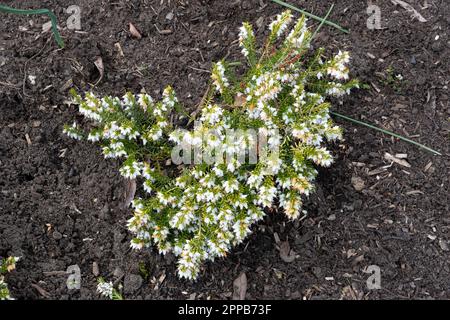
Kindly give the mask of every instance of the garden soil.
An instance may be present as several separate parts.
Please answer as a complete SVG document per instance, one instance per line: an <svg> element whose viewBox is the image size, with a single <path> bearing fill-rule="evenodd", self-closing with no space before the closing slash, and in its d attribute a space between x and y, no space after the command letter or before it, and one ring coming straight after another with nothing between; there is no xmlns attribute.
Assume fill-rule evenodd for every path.
<svg viewBox="0 0 450 320"><path fill-rule="evenodd" d="M121 96L127 91L146 92L158 99L166 85L172 85L183 103L194 111L207 86L211 63L225 57L231 61L239 60L238 29L243 20L253 22L259 41L267 34L267 24L284 8L267 0L205 1L192 0L132 1L32 1L3 1L17 8L50 8L57 16L66 48L59 49L50 32L42 32L48 17L0 14L0 256L21 256L17 269L6 277L13 296L18 299L101 299L96 289L98 276L121 286L125 299L232 299L233 281L245 272L247 280L246 299L450 299L450 191L450 104L449 100L450 44L450 8L448 0L408 1L427 21L421 23L403 8L388 1L371 1L381 9L381 30L368 28L367 1L292 1L295 5L323 17L333 2L337 2L329 19L350 30L349 35L326 25L321 29L313 47L325 46L327 56L346 49L352 54L351 73L365 85L341 101L334 101L333 110L409 137L442 152L438 156L370 129L335 119L345 130L345 141L331 145L336 161L330 168L320 170L315 194L305 201L306 218L292 223L274 208L263 221L254 227L255 232L225 258L206 263L197 281L179 280L174 257L160 255L154 250L135 252L128 247L131 236L125 227L132 210L122 208L127 186L118 173L119 161L105 160L96 144L71 140L62 134L63 124L82 120L75 106L70 104L69 89ZM68 290L66 268L76 265L81 269L81 289ZM81 30L66 28L70 14L66 10L72 4L81 8ZM380 289L374 289L370 270L380 271ZM129 33L129 23L133 24L143 38L139 39ZM286 259L286 242L296 259ZM101 59L104 70L102 75L96 65ZM398 157L394 163L385 153Z"/></svg>

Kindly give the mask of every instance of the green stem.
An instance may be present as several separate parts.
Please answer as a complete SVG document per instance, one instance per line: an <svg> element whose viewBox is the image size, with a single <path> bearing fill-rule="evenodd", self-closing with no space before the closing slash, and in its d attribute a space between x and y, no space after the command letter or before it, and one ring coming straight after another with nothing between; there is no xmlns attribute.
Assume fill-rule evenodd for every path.
<svg viewBox="0 0 450 320"><path fill-rule="evenodd" d="M328 17L331 13L334 7L334 4L332 4L326 15L323 19L318 27L313 34L311 38L311 40L314 39L317 34L322 27Z"/></svg>
<svg viewBox="0 0 450 320"><path fill-rule="evenodd" d="M436 155L440 155L441 156L442 154L424 145L407 138L392 132L375 126L355 119L349 117L335 112L329 111L333 115L349 121L375 130L394 137L414 145L424 149Z"/></svg>
<svg viewBox="0 0 450 320"><path fill-rule="evenodd" d="M337 24L333 22L327 20L305 11L285 2L280 0L271 0L274 2L278 4L286 7L299 12L311 18L333 27L345 33L350 33L349 30L345 29Z"/></svg>
<svg viewBox="0 0 450 320"><path fill-rule="evenodd" d="M56 41L61 48L64 48L64 43L57 28L57 19L53 12L47 9L40 9L30 10L16 9L3 5L0 4L0 12L4 12L14 14L26 15L35 14L43 14L47 15L50 19L52 24L52 31L54 35Z"/></svg>

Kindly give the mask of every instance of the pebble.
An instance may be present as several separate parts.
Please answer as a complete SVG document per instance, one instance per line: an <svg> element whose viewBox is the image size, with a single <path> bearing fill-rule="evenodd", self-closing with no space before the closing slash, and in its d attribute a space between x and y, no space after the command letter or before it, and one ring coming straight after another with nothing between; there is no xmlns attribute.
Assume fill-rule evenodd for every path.
<svg viewBox="0 0 450 320"><path fill-rule="evenodd" d="M93 275L97 277L99 274L99 267L97 262L93 262L92 269Z"/></svg>
<svg viewBox="0 0 450 320"><path fill-rule="evenodd" d="M113 276L118 279L122 277L124 274L123 270L119 267L116 267L113 273Z"/></svg>
<svg viewBox="0 0 450 320"><path fill-rule="evenodd" d="M439 52L443 49L442 48L441 42L434 42L431 47L434 52Z"/></svg>
<svg viewBox="0 0 450 320"><path fill-rule="evenodd" d="M99 216L100 219L106 220L110 217L109 216L110 209L108 204L105 204L101 210Z"/></svg>
<svg viewBox="0 0 450 320"><path fill-rule="evenodd" d="M59 232L58 231L54 231L52 235L53 239L58 240L62 239L63 235Z"/></svg>
<svg viewBox="0 0 450 320"><path fill-rule="evenodd" d="M175 17L174 16L173 12L169 12L166 16L166 19L170 21L171 20Z"/></svg>
<svg viewBox="0 0 450 320"><path fill-rule="evenodd" d="M127 294L132 294L139 290L142 285L143 281L142 277L139 275L134 274L130 274L125 276L124 283L124 293Z"/></svg>

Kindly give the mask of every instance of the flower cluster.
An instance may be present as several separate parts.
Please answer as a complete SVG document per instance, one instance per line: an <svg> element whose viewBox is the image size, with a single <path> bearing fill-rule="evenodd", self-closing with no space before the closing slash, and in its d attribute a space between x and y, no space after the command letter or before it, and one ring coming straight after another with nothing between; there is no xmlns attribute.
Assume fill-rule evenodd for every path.
<svg viewBox="0 0 450 320"><path fill-rule="evenodd" d="M112 282L106 282L102 277L98 278L97 291L99 293L103 296L112 300L123 300L122 296L118 290L114 288L114 286Z"/></svg>
<svg viewBox="0 0 450 320"><path fill-rule="evenodd" d="M166 89L160 102L156 102L146 94L135 96L129 93L122 99L108 97L100 99L90 93L84 98L75 95L81 113L93 121L94 125L87 138L101 143L105 157L125 157L120 173L126 178L140 182L136 197L132 203L134 213L127 226L134 236L130 246L135 250L155 246L161 254L171 252L178 257L178 272L181 277L195 279L199 274L203 262L226 256L232 247L242 242L251 231L252 225L264 218L266 210L276 204L292 220L305 213L301 203L314 189L314 180L318 173L315 166L330 166L334 159L325 144L341 138L342 131L330 118L328 96L340 96L347 93L359 83L348 78L349 54L341 51L334 58L324 61L322 49L312 56L308 52L312 36L303 15L288 33L287 28L294 17L289 10L278 16L270 25L270 35L263 48L258 51L252 26L245 22L239 32L239 43L248 64L247 72L241 76L234 74L231 66L224 61L213 64L212 85L215 90L208 90L198 116L192 116L187 126L181 119L184 115L172 89ZM73 138L84 137L77 124L64 131ZM110 291L104 285L101 289L109 295Z"/></svg>
<svg viewBox="0 0 450 320"><path fill-rule="evenodd" d="M221 60L213 65L212 75L212 79L214 84L216 88L220 93L224 93L224 92L229 86L229 80L226 78L225 73L225 69L224 64Z"/></svg>
<svg viewBox="0 0 450 320"><path fill-rule="evenodd" d="M0 259L0 300L11 300L10 294L6 283L5 282L4 278L4 274L12 271L15 270L16 264L19 260L21 258L17 257L8 257L10 258Z"/></svg>

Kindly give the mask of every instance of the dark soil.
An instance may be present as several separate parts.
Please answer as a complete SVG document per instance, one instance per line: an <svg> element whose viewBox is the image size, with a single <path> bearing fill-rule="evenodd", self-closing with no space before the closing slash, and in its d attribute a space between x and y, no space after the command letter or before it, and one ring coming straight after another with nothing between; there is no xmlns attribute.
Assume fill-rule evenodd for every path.
<svg viewBox="0 0 450 320"><path fill-rule="evenodd" d="M194 0L162 1L75 1L82 9L82 32L66 29L66 8L75 2L69 1L3 1L9 5L22 8L50 8L57 14L67 48L59 50L50 33L42 33L42 26L48 19L42 16L17 16L1 14L0 43L0 256L14 255L22 257L15 272L6 277L13 296L19 299L99 299L92 265L95 261L103 278L124 284L124 296L128 299L227 299L232 297L234 279L244 271L248 279L247 299L450 299L450 190L450 130L449 76L450 68L450 7L447 0L409 1L428 20L425 24L414 20L402 7L396 7L389 1L372 1L381 7L383 30L369 30L366 26L366 2L353 0L331 1L290 1L323 17L331 4L337 2L330 19L352 30L349 35L324 26L316 43L326 47L330 53L345 49L351 51L353 75L368 85L368 89L357 91L342 104L336 103L335 110L405 135L440 151L443 155L437 156L371 130L338 120L346 130L346 141L334 147L337 162L329 169L321 171L316 194L307 202L308 218L294 224L275 211L255 229L255 233L225 259L206 264L199 281L178 280L173 259L150 251L132 252L129 248L130 235L125 227L131 211L119 209L126 185L119 175L117 162L104 160L97 145L73 141L62 134L63 125L79 118L76 108L67 104L69 87L87 91L100 76L93 63L100 55L105 67L104 77L93 90L102 94L121 95L127 90L138 92L143 88L156 97L171 83L186 106L196 106L206 88L210 63L224 57L235 59L240 55L236 40L239 26L244 19L262 25L256 32L261 36L271 18L284 9L268 1L200 1ZM73 264L82 268L81 290L67 290L67 275L60 273ZM369 290L366 285L367 274L362 271L371 264L381 267L381 290ZM281 259L274 238L275 231L282 241L288 240L298 258L289 264ZM393 164L378 173L374 170L391 164L383 158L386 152L393 154L405 153L410 167ZM144 36L139 40L131 37L127 30L131 21ZM360 191L356 191L351 179L358 177L365 183ZM390 81L388 77L401 74L404 80ZM120 43L124 56L119 55L116 43ZM36 75L34 86L27 78Z"/></svg>

